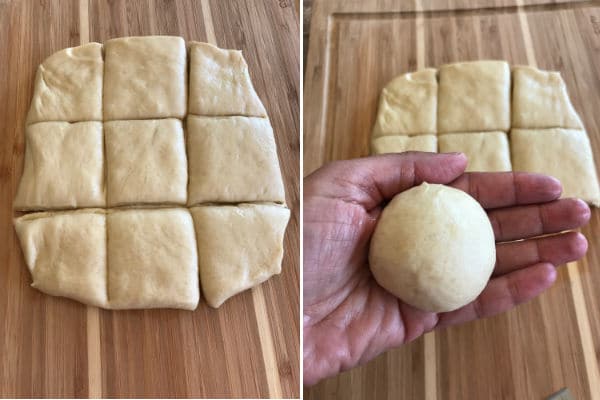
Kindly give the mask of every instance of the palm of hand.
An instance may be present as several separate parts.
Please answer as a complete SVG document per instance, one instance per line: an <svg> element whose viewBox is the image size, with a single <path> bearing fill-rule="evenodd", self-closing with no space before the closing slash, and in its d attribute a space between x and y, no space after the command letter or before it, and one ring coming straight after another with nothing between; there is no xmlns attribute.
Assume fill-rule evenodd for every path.
<svg viewBox="0 0 600 400"><path fill-rule="evenodd" d="M516 244L497 244L497 263L494 276L481 296L474 302L456 311L439 314L419 310L401 301L377 284L368 267L369 242L384 204L396 193L409 188L423 180L446 182L453 180L452 167L434 176L417 177L430 172L415 161L407 182L395 182L391 193L385 183L377 182L373 174L379 171L366 167L366 172L353 170L351 166L332 165L330 170L305 179L304 202L304 380L306 384L314 383L323 377L337 373L368 361L387 349L406 343L439 326L445 326L495 314L534 297L553 283L556 274L554 266L582 256L588 244L580 234L569 233L550 238L527 240ZM488 211L498 241L512 240L578 227L589 218L589 210L585 204L576 200L553 201L560 195L560 186L553 179L537 175L489 174L466 174L451 184L472 194L486 208L501 209ZM509 185L513 186L512 194L506 193Z"/></svg>

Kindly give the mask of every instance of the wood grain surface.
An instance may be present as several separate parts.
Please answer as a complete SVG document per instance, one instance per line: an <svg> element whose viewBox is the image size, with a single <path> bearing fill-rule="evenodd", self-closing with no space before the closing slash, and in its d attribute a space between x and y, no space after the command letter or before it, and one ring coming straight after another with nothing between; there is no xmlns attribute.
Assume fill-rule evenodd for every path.
<svg viewBox="0 0 600 400"><path fill-rule="evenodd" d="M0 122L2 138L0 154L0 318L3 324L0 330L0 396L7 397L299 397L299 30L298 3L287 0L237 0L119 1L99 0L21 1L1 0L0 5ZM211 309L203 301L195 312L172 310L110 311L85 306L74 301L48 296L30 288L31 279L25 266L12 224L12 202L21 173L24 151L24 122L33 89L32 83L37 65L55 51L90 41L103 42L113 37L152 34L180 35L187 40L208 41L221 47L243 49L254 85L268 111L275 133L287 194L287 203L293 212L285 238L283 273L255 289L234 297L218 310Z"/></svg>
<svg viewBox="0 0 600 400"><path fill-rule="evenodd" d="M512 64L527 64L562 72L575 107L582 117L591 139L598 169L600 161L600 1L449 0L396 2L391 0L315 0L312 13L310 44L305 77L304 108L304 175L308 174L328 161L368 155L370 134L375 118L379 93L387 82L400 73L451 62L491 58L508 60ZM600 395L599 360L600 348L600 234L600 210L594 208L590 224L582 229L590 244L587 256L579 262L561 267L556 284L539 298L497 317L431 333L413 343L382 355L368 364L322 382L304 392L306 399L542 399L567 386L575 399L598 399Z"/></svg>

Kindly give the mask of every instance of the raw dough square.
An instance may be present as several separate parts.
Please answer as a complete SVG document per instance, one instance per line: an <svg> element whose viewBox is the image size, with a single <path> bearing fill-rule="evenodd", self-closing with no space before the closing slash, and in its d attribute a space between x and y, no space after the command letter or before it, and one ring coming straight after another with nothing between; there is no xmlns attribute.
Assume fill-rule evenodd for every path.
<svg viewBox="0 0 600 400"><path fill-rule="evenodd" d="M33 279L32 287L51 295L68 297L84 303L107 308L107 290L106 279L107 273L106 240L106 218L103 210L89 209L88 210L52 213L34 213L15 219L15 228L20 241L26 263Z"/></svg>
<svg viewBox="0 0 600 400"><path fill-rule="evenodd" d="M161 120L146 120L114 121L105 123L105 136L107 164L107 198L108 206L157 203L186 204L187 196L187 162L184 136L181 121L176 119L163 119Z"/></svg>
<svg viewBox="0 0 600 400"><path fill-rule="evenodd" d="M569 128L582 129L583 125L569 98L566 86L559 72L545 71L526 66L513 67L512 122L513 128Z"/></svg>
<svg viewBox="0 0 600 400"><path fill-rule="evenodd" d="M397 153L410 151L437 152L437 139L435 135L421 135L419 136L385 136L373 139L371 147L371 152L375 155L389 153Z"/></svg>
<svg viewBox="0 0 600 400"><path fill-rule="evenodd" d="M290 212L287 208L273 205L252 205L246 204L238 206L204 206L191 209L195 227L200 259L200 280L204 296L210 306L217 308L230 297L263 282L273 275L280 273L283 254L283 239Z"/></svg>
<svg viewBox="0 0 600 400"><path fill-rule="evenodd" d="M71 122L91 120L102 121L102 86L103 72L102 45L98 43L90 43L79 47L63 49L47 58L37 69L33 96L27 118L27 124L48 121L67 121Z"/></svg>
<svg viewBox="0 0 600 400"><path fill-rule="evenodd" d="M477 61L442 66L439 71L440 82L439 86L438 121L438 133L497 131L508 131L510 127L510 96L511 82L509 65L502 61Z"/></svg>
<svg viewBox="0 0 600 400"><path fill-rule="evenodd" d="M426 69L419 71L402 75L387 84L380 95L377 118L373 130L373 137L393 135L403 135L436 134L437 95L438 87L435 69Z"/></svg>
<svg viewBox="0 0 600 400"><path fill-rule="evenodd" d="M190 42L190 82L189 113L198 115L211 116L225 116L236 115L266 117L266 111L252 84L246 62L243 57L241 51L221 49L207 43Z"/></svg>
<svg viewBox="0 0 600 400"><path fill-rule="evenodd" d="M199 300L198 261L193 222L188 209L156 209L113 211L107 215L108 239L108 294L111 308L120 309L155 308L178 308L191 310L195 309Z"/></svg>
<svg viewBox="0 0 600 400"><path fill-rule="evenodd" d="M466 171L496 172L511 171L510 153L508 139L506 133L502 132L483 132L479 133L461 133L440 135L438 138L440 153L457 152L464 152L468 159L468 163Z"/></svg>
<svg viewBox="0 0 600 400"><path fill-rule="evenodd" d="M600 191L590 143L585 130L553 129L543 129L535 130L513 129L511 133L511 148L513 159L513 170L518 171L536 172L553 176L561 181L563 188L562 197L576 197L596 206L600 206Z"/></svg>
<svg viewBox="0 0 600 400"><path fill-rule="evenodd" d="M21 210L35 210L64 208L97 207L105 206L104 171L102 122L81 122L77 123L59 122L43 122L27 126L24 168L18 191L14 203L14 208Z"/></svg>
<svg viewBox="0 0 600 400"><path fill-rule="evenodd" d="M268 119L243 117L228 117L218 118L189 116L187 122L187 137L190 175L188 205L210 202L223 202L234 203L256 201L286 202L273 132Z"/></svg>
<svg viewBox="0 0 600 400"><path fill-rule="evenodd" d="M108 40L105 45L104 108L104 120L110 120L160 118L176 117L183 118L186 112L186 49L184 40L180 37L164 36L148 36L146 37L128 37Z"/></svg>

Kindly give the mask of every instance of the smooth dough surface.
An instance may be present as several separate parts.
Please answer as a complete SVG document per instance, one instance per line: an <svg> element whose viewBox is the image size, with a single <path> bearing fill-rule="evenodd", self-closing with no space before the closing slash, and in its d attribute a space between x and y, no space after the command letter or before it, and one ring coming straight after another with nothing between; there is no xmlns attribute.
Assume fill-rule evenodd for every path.
<svg viewBox="0 0 600 400"><path fill-rule="evenodd" d="M273 205L245 204L237 206L207 206L195 207L191 209L194 221L200 258L200 280L204 296L208 304L213 307L218 307L230 297L263 282L275 274L280 274L283 255L283 239L290 212L287 208Z"/></svg>
<svg viewBox="0 0 600 400"><path fill-rule="evenodd" d="M484 289L491 275L496 261L494 232L484 209L469 195L457 189L442 185L424 183L394 197L381 214L371 241L369 260L371 271L379 284L406 303L423 310L435 312L445 312L457 309L474 300Z"/></svg>
<svg viewBox="0 0 600 400"><path fill-rule="evenodd" d="M496 131L508 131L510 127L510 99L511 81L509 65L503 61L477 61L444 65L439 70L439 74L438 133L467 132Z"/></svg>
<svg viewBox="0 0 600 400"><path fill-rule="evenodd" d="M112 211L107 215L109 269L108 292L111 308L120 309L155 308L178 308L191 310L195 309L199 301L198 260L193 222L188 209L159 209Z"/></svg>
<svg viewBox="0 0 600 400"><path fill-rule="evenodd" d="M103 72L102 45L98 43L89 43L78 47L64 49L51 55L39 65L36 73L33 97L27 117L27 124L48 121L66 121L70 122L91 120L102 121L102 86Z"/></svg>
<svg viewBox="0 0 600 400"><path fill-rule="evenodd" d="M105 136L107 164L107 194L108 206L135 204L186 204L187 196L187 160L183 129L181 121L176 119L162 119L160 120L146 120L112 121L105 123Z"/></svg>
<svg viewBox="0 0 600 400"><path fill-rule="evenodd" d="M103 210L87 209L89 210L51 213L39 213L29 214L15 219L15 228L20 241L26 263L33 279L32 287L51 295L71 298L84 303L107 308L107 287L106 282L107 268L106 245L106 218Z"/></svg>
<svg viewBox="0 0 600 400"><path fill-rule="evenodd" d="M26 140L24 169L14 203L14 208L21 210L34 210L63 208L100 207L105 206L104 167L102 122L81 122L77 123L59 122L44 122L30 125L26 129Z"/></svg>
<svg viewBox="0 0 600 400"><path fill-rule="evenodd" d="M186 83L187 65L186 60L187 54L184 40L180 37L166 36L148 36L144 37L127 37L108 40L105 45L104 108L104 120L118 120L175 117L183 118L186 113L187 91Z"/></svg>
<svg viewBox="0 0 600 400"><path fill-rule="evenodd" d="M393 135L435 134L436 130L437 96L438 87L435 69L425 69L420 71L405 74L397 77L388 83L381 93L379 101L377 118L373 130L373 137Z"/></svg>
<svg viewBox="0 0 600 400"><path fill-rule="evenodd" d="M417 136L385 136L372 139L371 148L371 153L374 155L389 153L397 153L411 151L433 152L437 152L437 137L434 135L421 135Z"/></svg>
<svg viewBox="0 0 600 400"><path fill-rule="evenodd" d="M266 111L252 84L247 65L241 51L222 49L207 43L190 42L190 85L189 114L208 116L225 116L236 115L266 117Z"/></svg>
<svg viewBox="0 0 600 400"><path fill-rule="evenodd" d="M190 172L188 205L211 202L225 202L234 203L256 201L285 202L284 188L278 160L275 141L269 120L264 118L232 117L214 118L189 116L187 122L187 137Z"/></svg>
<svg viewBox="0 0 600 400"><path fill-rule="evenodd" d="M545 71L526 66L513 67L512 122L512 127L529 129L538 128L567 128L582 129L583 125L569 98L566 86L559 72Z"/></svg>
<svg viewBox="0 0 600 400"><path fill-rule="evenodd" d="M466 171L496 172L511 171L511 165L509 145L506 133L502 132L482 132L478 133L461 133L440 135L438 138L440 153L457 152L463 152L467 156L468 162Z"/></svg>
<svg viewBox="0 0 600 400"><path fill-rule="evenodd" d="M510 136L514 170L547 174L555 177L561 181L563 188L562 197L576 197L600 208L600 190L598 184L598 178L594 164L592 150L588 136L584 130L556 129L540 129L536 130L512 129Z"/></svg>

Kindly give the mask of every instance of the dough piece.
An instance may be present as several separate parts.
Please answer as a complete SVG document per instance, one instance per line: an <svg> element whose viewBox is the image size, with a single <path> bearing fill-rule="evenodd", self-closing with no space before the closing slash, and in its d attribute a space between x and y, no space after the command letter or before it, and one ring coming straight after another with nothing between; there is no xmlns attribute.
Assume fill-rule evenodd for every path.
<svg viewBox="0 0 600 400"><path fill-rule="evenodd" d="M419 136L385 136L376 138L372 141L371 152L375 155L389 153L397 153L409 151L437 152L437 139L435 135L421 135Z"/></svg>
<svg viewBox="0 0 600 400"><path fill-rule="evenodd" d="M33 210L87 207L105 207L105 191L103 177L104 172L102 126L101 122L81 122L77 123L57 122L45 122L29 125L26 129L26 143L24 168L14 205L15 210Z"/></svg>
<svg viewBox="0 0 600 400"><path fill-rule="evenodd" d="M27 124L48 121L69 121L102 120L102 80L103 74L102 45L98 43L90 43L77 47L64 49L49 56L37 69L33 97L27 117Z"/></svg>
<svg viewBox="0 0 600 400"><path fill-rule="evenodd" d="M190 173L188 205L210 202L225 202L234 203L256 201L285 202L285 196L273 132L268 119L260 118L236 117L213 118L189 116L187 122L187 133Z"/></svg>
<svg viewBox="0 0 600 400"><path fill-rule="evenodd" d="M252 84L246 63L241 51L221 49L208 43L190 42L190 84L189 113L198 115L211 116L225 116L236 115L266 117L266 111Z"/></svg>
<svg viewBox="0 0 600 400"><path fill-rule="evenodd" d="M148 36L146 37L128 37L108 40L105 45L104 116L104 120L131 119L165 118L172 117L183 118L186 113L186 49L184 40L180 37L166 36Z"/></svg>
<svg viewBox="0 0 600 400"><path fill-rule="evenodd" d="M166 203L186 205L187 195L187 168L186 153L183 130L181 121L176 119L163 119L161 120L113 121L105 123L105 132L107 167L107 200L109 206L132 204Z"/></svg>
<svg viewBox="0 0 600 400"><path fill-rule="evenodd" d="M426 69L419 71L405 74L397 77L388 83L380 95L377 119L373 129L373 137L395 135L436 134L437 93L438 87L435 69Z"/></svg>
<svg viewBox="0 0 600 400"><path fill-rule="evenodd" d="M513 67L512 122L513 128L571 128L582 129L583 125L569 98L565 84L559 72L545 71L526 66Z"/></svg>
<svg viewBox="0 0 600 400"><path fill-rule="evenodd" d="M110 212L107 217L109 274L108 292L111 308L120 309L155 308L178 308L192 310L196 308L199 300L198 261L193 222L188 209L176 209L130 210Z"/></svg>
<svg viewBox="0 0 600 400"><path fill-rule="evenodd" d="M511 171L510 153L507 135L503 132L482 132L480 133L461 133L440 135L438 139L440 153L457 152L464 152L468 159L468 163L466 171L496 172Z"/></svg>
<svg viewBox="0 0 600 400"><path fill-rule="evenodd" d="M262 283L273 275L280 273L283 254L283 239L290 212L287 208L273 205L244 204L239 206L208 206L191 208L194 221L200 259L200 280L204 296L211 307L218 307L231 296Z"/></svg>
<svg viewBox="0 0 600 400"><path fill-rule="evenodd" d="M382 212L372 237L369 258L370 267L377 282L387 290L405 302L422 310L434 312L445 312L455 310L475 300L485 287L492 273L496 260L494 232L486 213L477 201L464 192L444 185L423 183L394 197Z"/></svg>
<svg viewBox="0 0 600 400"><path fill-rule="evenodd" d="M511 85L509 64L502 61L477 61L447 65L440 67L440 75L438 114L438 133L467 132L496 131L508 131L510 127L510 93Z"/></svg>
<svg viewBox="0 0 600 400"><path fill-rule="evenodd" d="M107 291L106 278L107 274L106 241L106 218L103 210L89 209L80 211L29 214L15 219L15 228L20 241L26 263L33 279L32 287L51 295L71 298L84 303L107 308Z"/></svg>
<svg viewBox="0 0 600 400"><path fill-rule="evenodd" d="M600 191L590 142L585 130L575 130L555 128L535 130L515 129L511 130L511 150L513 158L513 170L541 173L553 176L561 181L563 188L562 197L576 197L600 208Z"/></svg>

